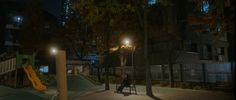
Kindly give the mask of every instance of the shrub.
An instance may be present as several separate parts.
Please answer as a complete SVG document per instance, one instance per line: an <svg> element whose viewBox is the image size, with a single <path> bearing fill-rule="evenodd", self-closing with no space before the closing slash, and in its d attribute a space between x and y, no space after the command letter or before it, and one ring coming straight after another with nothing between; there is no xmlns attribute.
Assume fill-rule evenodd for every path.
<svg viewBox="0 0 236 100"><path fill-rule="evenodd" d="M152 85L160 84L160 81L154 80L152 81Z"/></svg>
<svg viewBox="0 0 236 100"><path fill-rule="evenodd" d="M198 90L202 89L202 87L197 85L193 87L194 90Z"/></svg>
<svg viewBox="0 0 236 100"><path fill-rule="evenodd" d="M183 82L175 82L175 87L177 88L181 88L181 83Z"/></svg>
<svg viewBox="0 0 236 100"><path fill-rule="evenodd" d="M165 87L163 86L168 86L169 84L169 82L167 81L160 81L160 86Z"/></svg>
<svg viewBox="0 0 236 100"><path fill-rule="evenodd" d="M112 83L116 83L117 78L114 76L109 76L109 82Z"/></svg>
<svg viewBox="0 0 236 100"><path fill-rule="evenodd" d="M209 83L203 86L204 91L205 90L214 90L214 87L216 87L216 85L212 83Z"/></svg>
<svg viewBox="0 0 236 100"><path fill-rule="evenodd" d="M188 82L181 82L180 85L180 87L184 89L188 89L192 88L190 83Z"/></svg>
<svg viewBox="0 0 236 100"><path fill-rule="evenodd" d="M145 83L146 85L145 80L136 80L136 84L143 85L145 85Z"/></svg>

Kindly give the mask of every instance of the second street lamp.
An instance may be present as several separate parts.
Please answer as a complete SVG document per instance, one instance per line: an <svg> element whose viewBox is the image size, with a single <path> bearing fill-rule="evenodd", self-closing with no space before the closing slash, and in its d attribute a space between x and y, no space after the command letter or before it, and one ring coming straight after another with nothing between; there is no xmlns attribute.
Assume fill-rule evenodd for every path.
<svg viewBox="0 0 236 100"><path fill-rule="evenodd" d="M134 62L134 55L135 47L129 38L125 38L123 41L123 43L122 47L126 49L131 50L131 60L132 74L132 78L133 80L135 75Z"/></svg>

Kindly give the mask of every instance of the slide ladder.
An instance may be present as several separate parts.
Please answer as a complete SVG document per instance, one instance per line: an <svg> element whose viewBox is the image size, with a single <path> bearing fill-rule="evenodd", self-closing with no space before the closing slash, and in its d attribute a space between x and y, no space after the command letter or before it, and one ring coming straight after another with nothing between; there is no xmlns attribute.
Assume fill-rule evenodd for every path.
<svg viewBox="0 0 236 100"><path fill-rule="evenodd" d="M32 84L35 89L41 92L46 90L46 86L42 84L41 80L39 79L36 73L33 69L31 65L27 65L29 66L23 67L25 72L26 72L27 75Z"/></svg>

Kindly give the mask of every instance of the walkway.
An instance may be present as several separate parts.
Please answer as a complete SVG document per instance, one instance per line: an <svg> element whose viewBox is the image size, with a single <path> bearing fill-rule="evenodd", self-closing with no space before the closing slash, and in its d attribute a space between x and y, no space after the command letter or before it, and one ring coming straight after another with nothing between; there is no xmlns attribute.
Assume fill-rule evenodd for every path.
<svg viewBox="0 0 236 100"><path fill-rule="evenodd" d="M174 88L161 87L153 86L153 91L156 97L158 97L159 98L155 100L234 100L231 94L224 93L220 92L216 92L199 90L182 89ZM81 92L75 91L69 91L69 100L153 100L153 99L145 95L145 86L142 86L138 85L137 87L138 95L130 94L132 95L126 95L114 93L115 87L115 85L110 85L111 90L108 91L104 91L104 86L97 87L86 91ZM56 89L50 89L45 93L47 94L40 93L34 90L28 91L26 88L25 90L19 89L14 89L2 86L0 86L0 100L49 100L55 90Z"/></svg>
<svg viewBox="0 0 236 100"><path fill-rule="evenodd" d="M25 92L20 90L14 89L8 87L2 86L0 86L0 100L48 100L44 98L37 95L35 95L31 93Z"/></svg>
<svg viewBox="0 0 236 100"><path fill-rule="evenodd" d="M224 93L220 92L207 91L201 90L181 89L177 88L159 87L154 86L153 89L154 94L157 98L155 99L148 97L145 95L145 86L137 86L138 95L134 95L134 94L126 96L125 96L122 94L120 94L114 93L115 87L115 85L110 85L111 90L109 91L105 91L102 89L96 91L92 91L86 92L80 95L76 100L234 100L233 98L233 94Z"/></svg>

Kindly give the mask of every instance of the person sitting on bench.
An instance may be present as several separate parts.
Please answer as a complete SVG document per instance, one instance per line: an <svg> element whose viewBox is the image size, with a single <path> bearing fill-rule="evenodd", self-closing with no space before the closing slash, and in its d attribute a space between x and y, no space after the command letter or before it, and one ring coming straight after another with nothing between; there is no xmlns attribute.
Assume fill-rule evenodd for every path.
<svg viewBox="0 0 236 100"><path fill-rule="evenodd" d="M124 87L129 87L130 85L130 79L128 74L124 74L126 75L124 76L120 86L118 87L117 92L120 93L122 92Z"/></svg>

